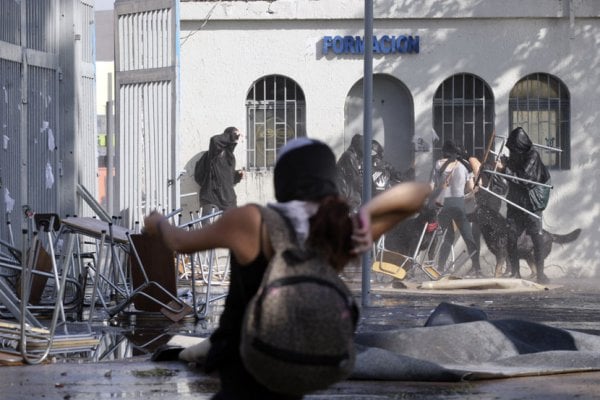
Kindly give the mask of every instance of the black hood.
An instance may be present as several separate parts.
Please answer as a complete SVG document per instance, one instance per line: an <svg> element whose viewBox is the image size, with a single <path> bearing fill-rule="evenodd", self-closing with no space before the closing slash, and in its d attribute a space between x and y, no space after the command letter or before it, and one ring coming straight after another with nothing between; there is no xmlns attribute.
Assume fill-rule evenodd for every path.
<svg viewBox="0 0 600 400"><path fill-rule="evenodd" d="M519 154L524 154L530 151L532 147L532 142L527 134L522 127L518 127L513 130L510 133L506 143L506 147L512 152Z"/></svg>
<svg viewBox="0 0 600 400"><path fill-rule="evenodd" d="M275 196L278 202L285 202L293 200L308 200L317 201L329 195L338 195L337 180L337 173L335 156L329 146L320 141L303 137L289 141L281 150L274 169L274 176Z"/></svg>
<svg viewBox="0 0 600 400"><path fill-rule="evenodd" d="M442 155L444 158L448 158L452 157L456 158L459 154L459 151L454 141L450 140L446 140L443 145L442 148Z"/></svg>
<svg viewBox="0 0 600 400"><path fill-rule="evenodd" d="M383 159L384 148L383 147L377 140L372 140L371 153L373 157L377 157L381 159Z"/></svg>
<svg viewBox="0 0 600 400"><path fill-rule="evenodd" d="M355 152L358 156L358 157L362 158L363 154L363 150L364 144L363 136L360 134L355 134L352 138L351 140L350 149Z"/></svg>

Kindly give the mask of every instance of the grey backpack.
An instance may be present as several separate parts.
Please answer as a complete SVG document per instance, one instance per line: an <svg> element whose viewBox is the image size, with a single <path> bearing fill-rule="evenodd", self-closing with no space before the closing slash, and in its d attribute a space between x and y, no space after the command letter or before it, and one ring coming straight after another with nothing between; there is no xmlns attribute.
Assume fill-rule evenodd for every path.
<svg viewBox="0 0 600 400"><path fill-rule="evenodd" d="M261 213L272 243L274 254L265 272L261 285L247 307L242 329L241 356L247 370L262 384L274 392L292 395L301 395L324 388L347 377L353 370L355 359L354 334L358 316L358 309L350 291L334 269L327 261L313 252L301 249L296 242L294 233L286 219L273 209L261 207Z"/></svg>

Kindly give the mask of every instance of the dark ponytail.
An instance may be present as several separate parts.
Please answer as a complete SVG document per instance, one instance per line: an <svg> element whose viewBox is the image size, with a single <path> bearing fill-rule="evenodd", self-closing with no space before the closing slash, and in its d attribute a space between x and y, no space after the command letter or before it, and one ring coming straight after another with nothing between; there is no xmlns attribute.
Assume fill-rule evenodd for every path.
<svg viewBox="0 0 600 400"><path fill-rule="evenodd" d="M353 229L352 221L350 217L350 208L346 201L337 196L327 196L321 200L318 212L314 216L310 218L310 230L307 242L309 246L325 255L326 258L336 271L340 272L354 256L350 254L352 247L352 241L351 237Z"/></svg>

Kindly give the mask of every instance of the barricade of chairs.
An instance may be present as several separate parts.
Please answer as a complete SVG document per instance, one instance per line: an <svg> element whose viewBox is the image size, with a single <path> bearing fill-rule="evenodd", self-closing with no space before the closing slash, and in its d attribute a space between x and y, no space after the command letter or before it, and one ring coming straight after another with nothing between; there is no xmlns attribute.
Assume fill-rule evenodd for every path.
<svg viewBox="0 0 600 400"><path fill-rule="evenodd" d="M24 230L20 248L15 247L12 234L6 235L9 240L0 239L0 347L0 353L21 357L22 361L31 364L43 362L49 354L76 351L97 346L98 340L92 329L92 323L107 320L123 313L159 313L174 323L190 316L198 320L210 316L212 305L225 297L229 276L229 252L219 249L188 255L173 254L158 240L139 233L139 229L130 230L117 224L118 219L69 217L61 219L55 214L32 214L30 218L30 229ZM188 229L196 229L220 216L219 210L198 214L188 222L179 225ZM180 209L169 215L171 223L177 224L176 219ZM182 298L181 293L191 293L191 301ZM216 286L224 287L216 294L212 294Z"/></svg>

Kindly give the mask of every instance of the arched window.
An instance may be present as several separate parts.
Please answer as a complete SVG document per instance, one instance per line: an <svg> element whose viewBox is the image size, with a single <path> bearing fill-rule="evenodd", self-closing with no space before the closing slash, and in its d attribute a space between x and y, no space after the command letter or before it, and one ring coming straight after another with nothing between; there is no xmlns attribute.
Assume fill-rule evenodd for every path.
<svg viewBox="0 0 600 400"><path fill-rule="evenodd" d="M552 148L560 149L562 151L553 151L542 147L538 148L543 161L549 168L560 169L570 169L570 97L566 86L556 78L548 74L542 73L535 73L525 77L516 83L510 93L509 102L509 121L511 129L519 126L523 127L534 143Z"/></svg>
<svg viewBox="0 0 600 400"><path fill-rule="evenodd" d="M433 122L434 130L439 139L434 145L434 158L438 159L441 155L441 148L445 140L452 140L457 144L463 146L469 154L477 157L481 160L485 153L486 147L494 127L494 101L491 89L484 81L472 74L465 73L452 76L445 80L436 91L433 102Z"/></svg>
<svg viewBox="0 0 600 400"><path fill-rule="evenodd" d="M246 99L248 144L247 151L248 169L270 168L274 166L278 150L289 140L299 137L306 136L306 117L304 93L294 80L280 75L271 75L262 78L255 82L249 92Z"/></svg>

